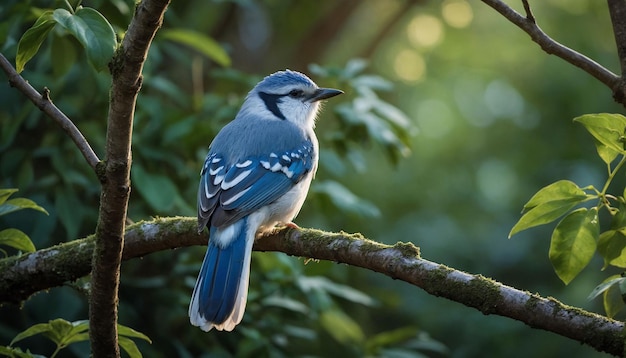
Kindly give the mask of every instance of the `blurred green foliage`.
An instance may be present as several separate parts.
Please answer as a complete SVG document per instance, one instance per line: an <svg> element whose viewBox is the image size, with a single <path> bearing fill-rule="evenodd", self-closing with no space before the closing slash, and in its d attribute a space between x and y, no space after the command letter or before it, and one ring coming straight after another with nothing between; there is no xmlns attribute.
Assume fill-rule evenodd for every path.
<svg viewBox="0 0 626 358"><path fill-rule="evenodd" d="M150 50L134 123L132 185L129 220L166 215L194 215L198 173L211 139L235 114L246 92L264 75L285 68L307 72L319 85L344 89L348 95L328 106L318 120L317 130L322 149L319 173L297 222L300 226L360 232L382 242L410 241L419 246L425 258L496 279L504 283L601 313L602 302L586 300L590 291L607 276L620 274L596 257L566 288L557 277L548 259L550 228L540 227L519 233L513 241L506 239L524 203L541 188L560 179L598 187L605 181L605 166L597 160L594 144L581 126L573 125L571 119L585 113L624 112L612 101L610 91L587 74L541 51L527 36L482 3L463 0L431 1L408 8L403 1L324 1L310 2L262 0L173 2ZM242 324L232 333L201 331L188 325L187 304L204 251L203 247L159 253L123 264L119 322L151 337L153 344L137 341L140 351L148 357L253 356L447 356L460 357L491 356L603 356L585 347L549 333L536 331L509 319L487 316L376 274L328 262L306 262L280 254L254 253L248 307ZM51 215L37 218L22 211L0 219L0 225L24 230L39 248L91 234L95 228L100 187L95 176L64 132L6 83L0 86L0 187L13 187L46 209ZM52 100L74 121L99 155L103 155L110 80L107 73L93 70L80 42L56 26L21 73L36 88L49 87ZM617 71L619 67L605 3L590 0L533 2L539 25L556 39ZM61 318L72 322L86 318L85 280L33 296L22 308L0 306L0 344L8 344L17 334L35 324ZM19 39L46 9L66 8L65 1L7 0L0 4L0 51L14 61ZM133 0L83 0L82 5L101 12L121 39L133 13ZM56 348L48 341L33 336L28 342L33 352L52 352ZM76 343L61 351L68 356L85 357L86 343ZM182 41L174 33L204 34L204 42ZM624 188L624 175L614 178L611 189ZM220 60L214 44L219 44L232 64Z"/></svg>

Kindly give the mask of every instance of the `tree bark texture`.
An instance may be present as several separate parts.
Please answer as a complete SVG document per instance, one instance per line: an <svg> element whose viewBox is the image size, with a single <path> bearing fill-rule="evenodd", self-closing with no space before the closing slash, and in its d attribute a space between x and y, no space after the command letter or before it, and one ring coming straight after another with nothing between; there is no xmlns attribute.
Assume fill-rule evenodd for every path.
<svg viewBox="0 0 626 358"><path fill-rule="evenodd" d="M93 357L120 357L117 330L117 313L120 267L130 187L131 145L133 119L137 95L141 87L143 66L152 40L160 27L169 0L146 0L137 4L134 16L122 43L109 66L112 77L109 112L107 124L106 151L103 175L99 175L102 186L98 223L96 229L93 256L91 293L89 302L90 340Z"/></svg>
<svg viewBox="0 0 626 358"><path fill-rule="evenodd" d="M433 295L447 298L478 310L485 314L493 314L511 318L523 322L531 327L550 331L586 344L598 350L622 357L624 349L624 323L603 316L566 305L553 298L546 298L510 287L480 275L473 275L421 258L419 249L410 243L398 243L392 246L371 241L358 234L332 233L309 229L281 229L256 241L254 249L258 251L280 251L290 255L330 261L365 268L414 285ZM69 280L74 280L88 273L95 239L91 237L66 243L17 258L13 257L0 261L0 271L5 273L0 279L0 302L19 302L35 292L60 285ZM127 228L123 254L123 259L127 260L160 251L195 245L206 245L206 236L197 234L195 218L174 217L157 219L132 225Z"/></svg>

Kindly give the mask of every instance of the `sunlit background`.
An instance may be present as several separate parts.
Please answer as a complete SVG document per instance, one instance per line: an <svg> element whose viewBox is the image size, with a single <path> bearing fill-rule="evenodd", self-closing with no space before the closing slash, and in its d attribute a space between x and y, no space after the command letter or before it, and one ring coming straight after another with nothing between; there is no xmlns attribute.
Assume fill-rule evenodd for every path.
<svg viewBox="0 0 626 358"><path fill-rule="evenodd" d="M454 268L491 277L507 285L559 299L564 303L603 313L601 302L586 300L590 290L615 271L602 271L599 257L567 287L556 276L547 257L552 226L536 228L507 239L525 203L539 188L564 178L583 186L604 184L607 169L596 154L592 138L572 118L586 113L623 112L612 100L610 91L588 74L543 51L524 33L482 2L461 0L429 1L266 1L173 1L162 29L183 28L204 33L219 42L233 59L230 68L222 68L198 52L157 37L147 62L135 125L133 183L130 219L137 221L159 215L194 215L197 173L213 134L233 117L244 93L263 75L286 68L308 72L320 86L345 86L346 95L325 105L317 130L323 150L316 185L296 222L303 227L362 233L368 238L385 243L412 242L421 248L422 257ZM265 309L263 295L278 279L273 267L308 276L320 275L367 294L376 304L365 305L339 297L333 304L343 313L313 329L302 315L289 318L311 330L345 329L348 336L327 332L295 338L288 335L263 354L324 356L330 354L365 355L368 340L380 333L409 327L419 333L421 347L403 347L402 353L417 357L510 357L605 356L573 341L505 318L488 316L376 273L325 262L309 262L266 253L254 254L249 311L238 333L203 333L187 325L186 305L204 248L156 254L124 265L119 321L149 335L156 343L140 347L147 356L197 356L202 352L254 354L253 333L263 336L262 324L281 326L283 311ZM17 187L21 196L32 198L52 212L50 216L18 215L9 222L30 234L38 248L91 234L94 230L99 186L61 131L6 85L0 88L0 160L2 187ZM75 120L101 155L109 75L91 71L80 52L65 60L78 64L62 71L49 62L50 41L23 74L33 85L50 87L56 104ZM358 140L360 133L345 134L337 110L357 98L357 92L331 69L346 69L349 64L367 64L361 72L384 78L393 88L376 88L379 99L402 111L410 124L405 130L410 150L396 148L401 157L395 165L383 147L374 140ZM619 67L606 3L593 0L548 0L531 2L538 25L552 37L618 73ZM67 287L36 295L18 312L15 307L0 307L0 344L7 344L16 333L32 324L60 317L70 320L87 318L85 300L78 292ZM0 6L0 47L6 56L14 56L17 40L36 17L19 9L21 0ZM122 34L132 13L132 1L85 1L81 4L99 9ZM337 135L350 139L347 151L338 150ZM42 8L58 6L62 2L27 1ZM523 11L520 1L508 1L517 11ZM330 70L328 77L320 76L319 66ZM284 295L307 305L307 299ZM624 186L623 174L614 187ZM397 132L382 133L393 140Z"/></svg>

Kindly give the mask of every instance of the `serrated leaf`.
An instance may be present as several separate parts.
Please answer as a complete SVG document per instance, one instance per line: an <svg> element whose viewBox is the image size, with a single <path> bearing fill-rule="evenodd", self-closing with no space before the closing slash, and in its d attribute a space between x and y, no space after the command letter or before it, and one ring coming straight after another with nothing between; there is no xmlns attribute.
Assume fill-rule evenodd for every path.
<svg viewBox="0 0 626 358"><path fill-rule="evenodd" d="M508 236L509 238L517 233L530 228L549 223L556 220L577 205L596 196L588 195L573 182L565 180L561 180L545 187L539 190L524 206L524 210L528 210L514 226Z"/></svg>
<svg viewBox="0 0 626 358"><path fill-rule="evenodd" d="M16 70L19 74L23 71L26 64L38 51L43 42L56 23L55 19L53 17L53 11L49 10L42 13L33 26L26 31L20 39L18 44L16 58Z"/></svg>
<svg viewBox="0 0 626 358"><path fill-rule="evenodd" d="M597 141L612 150L622 154L626 154L626 150L624 150L624 138L626 126L626 117L619 114L601 113L599 114L588 114L575 118L574 121L581 123Z"/></svg>
<svg viewBox="0 0 626 358"><path fill-rule="evenodd" d="M203 54L208 58L211 59L220 65L226 67L230 66L231 60L227 53L219 43L210 37L202 33L194 31L181 29L173 29L169 30L164 30L160 31L159 36L169 40L174 41L192 48Z"/></svg>
<svg viewBox="0 0 626 358"><path fill-rule="evenodd" d="M596 208L589 209L585 208L581 208L570 213L559 222L552 235L549 253L549 257L558 276L566 285L581 272L583 268L587 266L596 250L596 244L599 234L599 225Z"/></svg>
<svg viewBox="0 0 626 358"><path fill-rule="evenodd" d="M105 68L112 58L117 44L114 30L108 21L97 11L91 8L85 8L81 7L73 14L64 9L55 9L53 15L55 20L79 41L86 51L88 59L92 66L98 71L100 71Z"/></svg>
<svg viewBox="0 0 626 358"><path fill-rule="evenodd" d="M42 212L48 215L48 212L42 207L38 205L33 201L29 199L23 198L17 198L8 200L2 204L0 204L0 216L8 214L17 211L25 209L31 209Z"/></svg>
<svg viewBox="0 0 626 358"><path fill-rule="evenodd" d="M0 245L5 245L24 252L33 252L36 250L34 245L29 237L23 232L17 229L10 228L0 231Z"/></svg>
<svg viewBox="0 0 626 358"><path fill-rule="evenodd" d="M598 241L598 253L603 257L604 261L603 269L605 269L609 264L617 267L626 268L626 236L623 230L608 230L601 234Z"/></svg>

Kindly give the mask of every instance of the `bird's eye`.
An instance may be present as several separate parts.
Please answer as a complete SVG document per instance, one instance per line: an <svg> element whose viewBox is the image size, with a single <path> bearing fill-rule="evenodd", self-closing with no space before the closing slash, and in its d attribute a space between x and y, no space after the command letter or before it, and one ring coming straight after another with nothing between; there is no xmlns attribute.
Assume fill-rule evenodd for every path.
<svg viewBox="0 0 626 358"><path fill-rule="evenodd" d="M294 89L289 92L289 96L293 98L297 98L302 96L303 95L303 91L298 89Z"/></svg>

